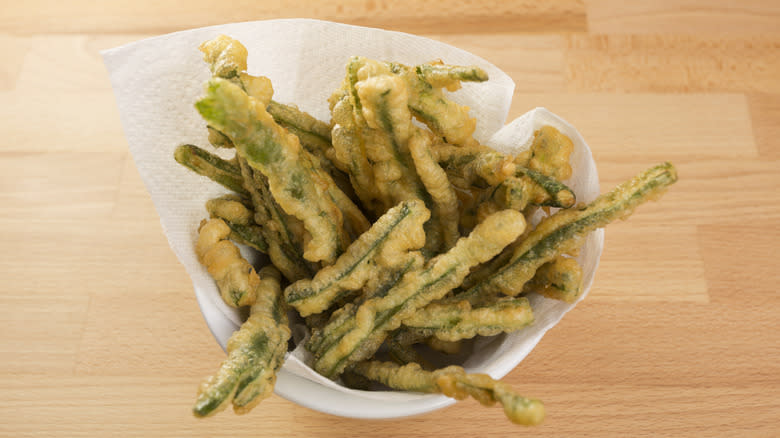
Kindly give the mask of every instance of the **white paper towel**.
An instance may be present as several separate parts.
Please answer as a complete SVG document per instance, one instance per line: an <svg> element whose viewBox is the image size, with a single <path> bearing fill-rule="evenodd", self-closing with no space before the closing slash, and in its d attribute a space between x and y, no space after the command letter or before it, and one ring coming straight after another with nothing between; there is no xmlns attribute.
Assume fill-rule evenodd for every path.
<svg viewBox="0 0 780 438"><path fill-rule="evenodd" d="M214 26L155 37L103 52L104 61L108 69L130 151L158 212L163 229L173 250L191 277L201 309L216 339L224 349L228 338L241 322L238 312L223 303L213 280L196 259L194 248L198 224L207 214L204 205L207 200L224 193L225 189L179 165L173 158L173 150L181 143L208 145L205 124L193 107L210 75L197 46L221 33L239 39L249 50L248 73L270 77L275 90L274 99L283 103L293 103L321 120L329 120L327 98L341 84L348 59L355 55L413 65L436 59L452 64L481 66L491 79L481 84L465 83L462 89L452 94L452 99L471 108L471 114L478 119L475 138L501 151L514 153L528 146L535 130L544 125L553 125L573 140L575 149L571 162L575 176L567 182L577 195L578 201L590 201L599 194L598 177L589 149L580 135L571 125L543 108L537 108L504 126L514 89L513 80L492 64L472 54L433 40L406 34L314 20L286 19ZM503 377L530 352L546 331L575 305L535 296L530 300L537 320L533 326L517 333L482 340L476 345L475 353L463 363L468 370L488 373L497 378ZM340 391L374 399L398 401L422 397L414 394L356 391L345 388L321 376L308 367L305 350L300 346L287 357L283 370ZM603 244L603 231L598 231L588 238L578 257L584 273L585 296L592 282Z"/></svg>

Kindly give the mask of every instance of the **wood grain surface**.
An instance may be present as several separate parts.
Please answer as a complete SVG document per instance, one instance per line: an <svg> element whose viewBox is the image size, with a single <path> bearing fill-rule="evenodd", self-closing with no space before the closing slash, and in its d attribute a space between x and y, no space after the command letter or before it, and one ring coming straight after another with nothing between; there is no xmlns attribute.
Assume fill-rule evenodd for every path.
<svg viewBox="0 0 780 438"><path fill-rule="evenodd" d="M0 436L124 437L241 436L385 437L514 436L780 436L780 271L777 260L780 230L780 2L749 0L623 2L615 0L540 2L535 1L353 0L318 2L256 0L231 2L154 0L104 2L27 0L0 5L0 260ZM225 357L201 317L188 276L170 250L147 192L129 155L100 50L149 36L206 25L278 17L311 17L411 32L453 44L496 63L518 83L510 118L542 105L566 118L580 130L592 148L605 190L657 161L670 160L678 166L680 180L661 201L640 208L632 218L607 228L605 250L590 296L556 326L506 380L522 392L545 400L549 415L542 427L527 429L507 423L500 408L485 409L472 400L426 415L386 422L343 419L308 410L274 395L248 416L229 413L198 421L189 413L197 385Z"/></svg>

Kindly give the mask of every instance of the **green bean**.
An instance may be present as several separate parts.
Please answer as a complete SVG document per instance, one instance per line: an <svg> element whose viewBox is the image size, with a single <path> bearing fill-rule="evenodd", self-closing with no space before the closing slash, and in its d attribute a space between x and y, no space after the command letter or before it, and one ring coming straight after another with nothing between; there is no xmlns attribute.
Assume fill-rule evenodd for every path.
<svg viewBox="0 0 780 438"><path fill-rule="evenodd" d="M483 297L478 295L464 295L463 291L468 290L487 279L495 272L507 264L512 257L517 247L521 244L525 237L522 235L516 241L509 245L498 255L491 260L474 268L464 280L459 291L455 291L454 296L439 301L442 302L456 303L462 300L466 300L474 307L481 307L489 305L497 299L497 297L488 295ZM531 227L527 227L525 234L530 233Z"/></svg>
<svg viewBox="0 0 780 438"><path fill-rule="evenodd" d="M571 177L572 171L569 160L574 148L573 142L568 137L552 126L544 126L535 132L533 141L529 149L518 155L515 160L518 164L541 173L559 181L564 181Z"/></svg>
<svg viewBox="0 0 780 438"><path fill-rule="evenodd" d="M351 195L353 190L348 181L348 177L337 168L328 155L332 148L330 143L331 137L329 125L300 110L296 106L281 104L271 99L272 88L269 79L250 75L241 70L246 68L247 51L241 43L226 36L220 36L204 44L201 49L215 76L232 82L260 102L267 103L266 110L280 126L297 136L301 144L315 159L316 167L320 167L329 174L341 191ZM229 137L212 126L208 126L210 143L218 147L235 147ZM339 207L348 211L356 218L355 212L346 202ZM356 228L367 228L367 224L354 224Z"/></svg>
<svg viewBox="0 0 780 438"><path fill-rule="evenodd" d="M254 223L254 212L245 203L246 199L235 196L228 195L209 200L206 204L206 208L212 218L220 218L227 224L230 229L230 234L229 239L249 246L264 253L268 253L268 245L263 236L262 228Z"/></svg>
<svg viewBox="0 0 780 438"><path fill-rule="evenodd" d="M473 185L480 187L490 186L495 187L503 183L505 192L498 194L507 198L505 202L509 202L522 210L528 202L533 205L550 206L560 208L568 208L574 205L576 198L572 190L557 180L538 171L512 163L512 158L491 150L481 147L462 148L449 146L437 146L433 152L439 162L450 176L455 176L454 180L464 187L469 187Z"/></svg>
<svg viewBox="0 0 780 438"><path fill-rule="evenodd" d="M366 151L366 155L374 170L375 188L386 210L401 201L416 198L423 199L425 190L416 173L407 145L412 128L411 115L406 107L406 89L401 79L381 70L383 64L361 58L353 58L350 64L350 80L359 79L351 84L356 110L360 111L362 126L361 131ZM364 77L356 72L370 69L379 71L371 71L372 76Z"/></svg>
<svg viewBox="0 0 780 438"><path fill-rule="evenodd" d="M518 166L516 169L516 174L521 177L525 177L543 190L536 190L539 194L531 197L530 203L534 205L543 206L549 206L559 208L570 208L576 203L576 197L574 193L569 187L549 176L531 169Z"/></svg>
<svg viewBox="0 0 780 438"><path fill-rule="evenodd" d="M289 214L301 220L312 238L304 243L304 256L307 260L331 262L343 251L348 243L348 237L343 227L342 213L332 199L332 192L339 190L332 179L319 168L315 168L308 153L302 149L296 137L283 130L256 100L250 99L242 89L227 80L216 78L209 81L205 97L196 102L196 108L209 123L231 138L239 155L268 178L269 187L277 203Z"/></svg>
<svg viewBox="0 0 780 438"><path fill-rule="evenodd" d="M219 131L210 126L207 126L208 134L208 139L209 143L218 148L233 148L234 146L232 142L229 138Z"/></svg>
<svg viewBox="0 0 780 438"><path fill-rule="evenodd" d="M582 292L582 270L575 259L559 256L541 266L536 272L534 276L527 284L525 290L531 292L536 292L546 297L563 301L569 303L575 302Z"/></svg>
<svg viewBox="0 0 780 438"><path fill-rule="evenodd" d="M407 88L402 78L391 73L386 64L364 58L356 57L350 61L348 82L356 103L355 108L360 108L362 125L361 132L366 150L366 155L373 169L375 188L383 210L392 206L401 201L417 198L423 200L431 211L432 218L425 226L426 244L423 250L426 255L438 253L445 245L446 222L452 218L441 218L440 212L417 171L408 144L411 137L417 128L413 125L411 114L407 108L408 96Z"/></svg>
<svg viewBox="0 0 780 438"><path fill-rule="evenodd" d="M671 163L664 163L655 166L641 173L634 178L618 186L614 190L599 197L584 208L561 210L540 222L537 226L515 250L511 259L494 273L459 296L462 299L472 299L479 296L488 296L500 293L513 296L523 291L523 286L532 278L539 267L558 256L580 247L589 233L617 219L626 219L638 205L661 196L669 186L677 180L677 172Z"/></svg>
<svg viewBox="0 0 780 438"><path fill-rule="evenodd" d="M237 413L246 413L272 392L276 377L276 373L281 366L290 335L285 304L281 296L278 271L271 267L267 267L260 271L262 279L256 290L257 301L251 306L249 319L230 338L227 345L228 356L215 375L209 378L201 385L193 411L195 416L203 417L215 414L232 402Z"/></svg>
<svg viewBox="0 0 780 438"><path fill-rule="evenodd" d="M418 363L424 368L428 369L433 368L414 348L411 344L406 344L399 342L396 338L391 336L386 340L388 356L395 362L401 365L405 365L409 363Z"/></svg>
<svg viewBox="0 0 780 438"><path fill-rule="evenodd" d="M250 193L255 210L255 222L261 225L264 239L268 246L268 255L272 262L289 281L296 281L302 278L311 277L317 268L316 264L309 262L303 258L302 247L302 233L293 231L300 226L296 218L286 215L274 200L268 188L266 180L261 173L253 170L244 159L239 158L239 163L247 191Z"/></svg>
<svg viewBox="0 0 780 438"><path fill-rule="evenodd" d="M527 299L507 297L496 301L487 306L474 308L465 300L454 303L432 303L403 321L403 325L414 333L406 336L434 337L446 341L455 341L472 338L477 335L484 336L489 336L516 331L529 325L533 322L533 312Z"/></svg>
<svg viewBox="0 0 780 438"><path fill-rule="evenodd" d="M475 82L483 82L488 80L488 74L480 68L475 66L465 66L447 65L439 63L425 63L415 67L416 73L426 82L437 88L444 87L454 82L466 81Z"/></svg>
<svg viewBox="0 0 780 438"><path fill-rule="evenodd" d="M376 221L372 227L351 244L335 263L320 270L311 280L302 279L286 288L285 295L288 303L304 317L327 310L345 291L361 289L375 272L389 267L389 263L396 263L400 255L411 250L419 249L426 242L422 224L427 221L430 215L423 202L418 200L414 200L402 203L391 209Z"/></svg>
<svg viewBox="0 0 780 438"><path fill-rule="evenodd" d="M351 203L355 200L354 189L350 183L349 176L342 171L333 160L333 147L331 143L331 130L329 125L300 110L296 106L282 104L271 100L266 109L278 124L298 137L302 146L316 159L316 164L328 173L341 191L349 197ZM352 218L352 222L361 222L357 228L367 229L368 225L361 213L360 217ZM350 211L348 204L338 205L342 211Z"/></svg>
<svg viewBox="0 0 780 438"><path fill-rule="evenodd" d="M185 144L177 147L174 153L174 157L177 162L199 174L207 177L227 188L243 196L249 196L243 185L243 179L240 171L237 165L214 154L208 152L194 145L189 144Z"/></svg>
<svg viewBox="0 0 780 438"><path fill-rule="evenodd" d="M330 146L329 126L292 106L280 104L271 100L273 90L269 79L246 74L247 49L238 41L223 35L201 45L204 57L215 77L212 82L224 81L225 89L221 95L229 101L215 105L214 97L203 99L196 105L204 118L215 117L224 123L228 114L236 117L236 112L243 112L242 118L255 116L251 123L233 124L234 134L239 133L253 144L240 146L236 151L269 178L270 187L276 201L287 212L301 220L313 238L305 244L304 255L309 260L331 262L353 238L367 229L369 224L359 209L340 187L351 190L345 182L345 176L335 168L326 153ZM300 198L308 188L309 195L319 195L311 204L313 211L307 214L305 204ZM236 143L224 126L209 122L210 127ZM287 131L277 121L304 138L303 145L311 150L301 151L301 140ZM289 179L281 168L286 162L293 170L298 163L298 172L290 172ZM230 90L229 83L239 88L246 94ZM253 151L263 156L247 157L247 151ZM279 155L274 161L268 154Z"/></svg>
<svg viewBox="0 0 780 438"><path fill-rule="evenodd" d="M255 288L259 280L253 267L242 257L238 248L227 239L231 231L222 219L211 219L202 222L195 247L197 257L200 263L206 267L209 273L214 279L224 302L231 307L238 307L252 304L255 300Z"/></svg>
<svg viewBox="0 0 780 438"><path fill-rule="evenodd" d="M425 339L426 345L433 350L446 354L450 355L457 354L461 351L462 343L459 341L445 341L438 338L434 336L430 336Z"/></svg>
<svg viewBox="0 0 780 438"><path fill-rule="evenodd" d="M314 353L327 350L341 340L343 336L355 328L355 317L360 303L372 298L380 298L385 296L408 272L412 272L421 268L423 264L422 256L417 253L408 253L400 259L397 265L381 272L366 283L363 296L357 303L349 303L334 311L325 327L317 327L312 329L312 335L306 345L307 349Z"/></svg>
<svg viewBox="0 0 780 438"><path fill-rule="evenodd" d="M428 126L431 130L448 143L466 146L477 144L472 136L476 127L476 119L469 116L469 108L458 104L446 98L440 88L445 87L452 91L459 87L459 81L465 78L479 80L483 77L487 79L486 74L477 68L467 67L449 67L431 64L424 64L415 68L404 67L397 69L398 74L405 79L410 91L408 105L415 117Z"/></svg>
<svg viewBox="0 0 780 438"><path fill-rule="evenodd" d="M389 362L367 361L355 364L350 370L365 377L395 389L427 393L440 393L458 400L471 396L485 406L491 406L497 402L501 404L506 415L512 422L523 425L537 425L543 420L545 412L541 401L520 396L511 387L484 374L467 374L463 368L456 366L451 366L430 372L424 370L416 363L400 366Z"/></svg>
<svg viewBox="0 0 780 438"><path fill-rule="evenodd" d="M444 171L436 162L431 155L430 150L431 141L428 134L420 129L415 129L408 143L408 147L418 174L422 183L430 196L432 204L432 214L435 218L443 239L442 251L453 247L460 236L458 226L458 201L455 192Z"/></svg>
<svg viewBox="0 0 780 438"><path fill-rule="evenodd" d="M331 129L329 125L300 110L296 106L282 104L271 100L267 108L267 110L277 123L291 130L301 139L301 143L310 150L319 150L323 151L331 148Z"/></svg>
<svg viewBox="0 0 780 438"><path fill-rule="evenodd" d="M459 285L471 267L490 259L521 234L525 225L522 214L511 210L505 210L488 218L467 237L463 238L449 251L431 260L424 269L407 273L385 296L368 299L359 306L354 317L354 328L342 336L338 342L327 342L328 348L321 348L315 351L314 369L321 374L331 378L338 376L349 364L368 358L377 350L389 332L398 328L403 320L409 317L418 309L432 301L441 298L451 290ZM330 324L323 329L324 337L328 337Z"/></svg>
<svg viewBox="0 0 780 438"><path fill-rule="evenodd" d="M355 113L351 93L343 89L330 98L333 102L332 113L332 119L334 124L332 138L336 161L340 163L342 167L348 171L349 177L356 194L363 204L367 208L376 215L381 215L385 210L384 206L379 202L375 188L373 169L369 163L363 139L359 132L361 124L357 119L362 119L362 115Z"/></svg>

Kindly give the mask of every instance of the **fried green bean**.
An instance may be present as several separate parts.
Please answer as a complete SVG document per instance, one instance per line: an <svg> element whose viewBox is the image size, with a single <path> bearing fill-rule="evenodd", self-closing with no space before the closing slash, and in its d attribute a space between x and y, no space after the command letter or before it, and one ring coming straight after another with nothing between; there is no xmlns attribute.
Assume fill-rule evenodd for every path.
<svg viewBox="0 0 780 438"><path fill-rule="evenodd" d="M502 193L510 198L506 201L519 206L529 203L534 205L549 206L560 208L569 208L575 204L577 198L571 189L554 178L536 170L513 163L511 157L480 147L463 148L440 145L433 149L433 153L438 161L449 175L456 177L452 180L463 187L470 187L474 185L481 187L489 186L494 187L504 184L508 190Z"/></svg>
<svg viewBox="0 0 780 438"><path fill-rule="evenodd" d="M463 81L476 82L484 82L489 79L488 74L480 68L475 66L464 66L448 65L440 63L425 63L415 67L416 73L426 82L435 88L446 88L450 91L455 91L459 86L459 82Z"/></svg>
<svg viewBox="0 0 780 438"><path fill-rule="evenodd" d="M398 74L403 77L409 87L409 98L408 105L415 117L425 124L436 134L450 144L469 146L476 144L476 140L472 137L476 127L476 119L469 116L469 108L458 104L446 98L440 88L445 87L451 91L458 89L460 80L487 80L487 74L475 67L450 67L448 72L447 67L439 64L423 64L415 68L403 67L398 69Z"/></svg>
<svg viewBox="0 0 780 438"><path fill-rule="evenodd" d="M374 172L376 189L386 210L400 201L424 196L425 190L416 173L407 145L412 129L411 115L407 107L408 93L403 81L386 70L383 63L356 57L350 63L351 71L357 69L356 76L357 81L353 84L356 106L361 112L364 124L362 131L367 158L371 161Z"/></svg>
<svg viewBox="0 0 780 438"><path fill-rule="evenodd" d="M417 352L411 343L407 344L400 342L394 337L389 337L386 342L387 346L387 353L391 360L401 365L405 365L411 363L417 363L424 369L431 369L436 368L431 364Z"/></svg>
<svg viewBox="0 0 780 438"><path fill-rule="evenodd" d="M432 336L445 341L455 341L472 338L477 335L484 336L490 336L519 330L533 323L533 313L527 299L523 297L519 298L508 297L500 299L486 306L473 308L468 301L464 300L454 303L431 303L403 321L403 325L417 336L428 337Z"/></svg>
<svg viewBox="0 0 780 438"><path fill-rule="evenodd" d="M205 61L209 63L213 74L218 77L228 80L239 86L252 97L267 104L266 110L280 126L297 136L301 144L316 160L316 164L328 173L340 189L350 196L353 190L348 181L348 177L333 163L329 154L332 148L331 142L330 126L293 106L279 103L271 99L272 89L270 82L267 78L253 76L245 73L247 54L245 47L238 41L226 36L222 35L201 45ZM215 147L234 147L232 140L212 126L208 126L209 132L209 140ZM350 207L342 204L340 208L344 211Z"/></svg>
<svg viewBox="0 0 780 438"><path fill-rule="evenodd" d="M261 279L256 288L256 301L250 309L250 316L230 338L227 345L228 356L221 365L217 373L204 381L199 390L193 411L195 416L202 417L212 415L222 410L232 401L236 413L242 414L248 412L263 399L271 394L276 380L276 373L281 366L287 349L287 342L290 337L285 303L282 297L280 285L280 274L272 267L265 267L260 272Z"/></svg>
<svg viewBox="0 0 780 438"><path fill-rule="evenodd" d="M374 173L367 156L364 141L360 131L362 115L356 112L353 103L354 96L349 91L349 75L345 81L345 85L330 98L333 127L332 132L332 139L335 161L348 173L351 184L356 194L364 206L375 215L381 215L384 211L384 207L379 200L374 187Z"/></svg>
<svg viewBox="0 0 780 438"><path fill-rule="evenodd" d="M241 43L229 37L222 35L201 45L201 50L214 76L213 82L222 80L241 89L245 94L228 89L221 94L228 102L213 102L214 95L201 100L195 105L212 128L227 136L235 144L235 140L223 126L210 122L207 116L232 123L236 112L242 112L244 124L233 123L233 134L240 134L253 145L239 145L237 152L269 179L269 185L276 201L285 211L301 220L312 238L305 243L304 256L309 260L331 262L353 238L367 229L369 225L362 212L337 184L338 179L346 189L345 177L330 161L325 151L330 148L328 126L294 107L272 101L273 88L268 78L251 76L246 73L247 50ZM301 202L300 195L320 195L310 203L313 211L306 214L306 202ZM311 150L301 149L301 140L282 126L290 127L305 139L304 144ZM289 178L282 168L284 164L299 164L295 172L289 172ZM260 155L251 157L246 154L252 151Z"/></svg>
<svg viewBox="0 0 780 438"><path fill-rule="evenodd" d="M418 200L412 200L401 204L391 209L376 221L372 227L351 244L347 250L333 264L322 269L311 279L300 280L286 288L285 295L287 302L303 316L319 313L330 307L344 292L361 289L377 270L381 271L396 263L402 254L422 247L425 241L423 223L427 221L430 215L423 202Z"/></svg>
<svg viewBox="0 0 780 438"><path fill-rule="evenodd" d="M317 265L304 259L302 250L303 240L303 233L298 231L300 223L296 218L286 215L274 200L271 194L264 176L259 172L254 171L244 159L239 158L239 163L244 180L245 187L250 194L255 210L255 222L262 225L263 236L268 246L268 254L271 261L289 281L296 281L303 278L310 278L317 269Z"/></svg>
<svg viewBox="0 0 780 438"><path fill-rule="evenodd" d="M431 155L430 150L431 141L428 134L419 129L415 129L408 143L408 147L418 174L432 200L433 208L443 240L442 250L446 250L454 246L460 235L458 227L458 200L454 190L447 177L446 173L436 162Z"/></svg>
<svg viewBox="0 0 780 438"><path fill-rule="evenodd" d="M569 160L574 148L573 142L568 137L552 126L544 126L535 132L533 141L529 149L518 155L516 162L530 169L559 181L564 181L571 177L572 169Z"/></svg>
<svg viewBox="0 0 780 438"><path fill-rule="evenodd" d="M331 142L331 134L329 125L300 110L295 106L282 104L271 100L266 109L278 124L298 137L302 145L312 156L316 160L316 164L329 174L341 191L350 198L350 204L355 199L354 190L349 180L349 176L342 171L333 160L333 148ZM364 230L369 227L362 214L358 217L354 216L350 218L350 223L357 223L359 228ZM339 208L344 212L353 212L348 205L339 204ZM338 198L333 201L339 203Z"/></svg>
<svg viewBox="0 0 780 438"><path fill-rule="evenodd" d="M208 63L213 75L231 81L240 87L251 96L263 102L267 101L267 110L277 123L290 130L300 138L302 144L310 151L324 151L330 148L330 126L293 106L279 103L271 99L272 88L267 78L253 76L246 73L248 53L245 47L238 41L224 35L220 35L212 40L208 41L201 45L200 49L204 54L204 60ZM223 146L232 147L232 141L221 132L213 127L209 126L210 135L214 136L214 145L218 147Z"/></svg>
<svg viewBox="0 0 780 438"><path fill-rule="evenodd" d="M561 210L541 221L537 226L515 250L511 259L484 280L463 293L460 298L472 300L474 297L495 295L497 293L514 296L523 291L524 285L532 278L539 267L558 256L580 247L589 233L595 229L603 227L614 220L627 218L637 206L647 201L658 199L677 178L677 172L671 163L664 163L655 166L641 173L632 179L618 186L612 191L600 196L586 207L575 209Z"/></svg>
<svg viewBox="0 0 780 438"><path fill-rule="evenodd" d="M260 280L252 266L241 256L238 248L227 239L231 232L227 224L220 219L210 219L201 225L195 248L198 259L207 269L216 282L222 298L225 303L232 307L251 305L255 300L255 290Z"/></svg>
<svg viewBox="0 0 780 438"><path fill-rule="evenodd" d="M175 160L184 166L203 176L207 177L227 188L243 196L249 196L243 185L243 179L239 167L234 163L218 156L210 153L194 145L188 144L178 146L175 150L174 155Z"/></svg>
<svg viewBox="0 0 780 438"><path fill-rule="evenodd" d="M325 151L331 147L331 129L329 125L300 110L296 106L282 104L271 100L267 108L267 110L277 123L291 130L301 139L301 143L308 149Z"/></svg>
<svg viewBox="0 0 780 438"><path fill-rule="evenodd" d="M559 256L541 266L536 272L533 278L529 281L525 287L526 291L531 291L536 292L546 297L563 301L569 303L575 302L582 292L582 269L575 259Z"/></svg>
<svg viewBox="0 0 780 438"><path fill-rule="evenodd" d="M263 232L262 228L254 223L254 212L245 204L246 199L235 196L228 195L210 200L206 202L206 208L212 218L218 218L223 220L227 224L230 229L229 239L249 246L264 253L268 253L268 245L263 236Z"/></svg>
<svg viewBox="0 0 780 438"><path fill-rule="evenodd" d="M226 136L217 130L210 126L207 126L208 134L208 139L209 143L218 148L233 148L234 146L231 140Z"/></svg>
<svg viewBox="0 0 780 438"><path fill-rule="evenodd" d="M445 295L459 285L471 267L490 259L521 234L526 224L521 213L511 210L505 210L488 218L474 229L470 235L459 240L451 250L430 260L425 268L407 273L385 296L371 298L362 303L356 311L354 318L354 327L337 342L324 342L328 347L313 351L315 356L314 369L326 377L334 378L350 364L368 358L377 350L389 332L398 328L403 320L411 316L416 310ZM332 328L330 323L322 331L327 339Z"/></svg>
<svg viewBox="0 0 780 438"><path fill-rule="evenodd" d="M355 364L350 370L365 377L395 389L427 393L440 393L458 400L471 396L483 405L492 406L497 402L501 404L506 415L512 422L523 425L536 425L542 422L545 414L544 407L541 401L520 396L509 385L493 379L486 374L469 374L461 367L451 366L430 372L424 370L416 363L400 366L390 362L368 361Z"/></svg>
<svg viewBox="0 0 780 438"><path fill-rule="evenodd" d="M359 127L366 156L373 170L375 191L382 212L401 201L412 199L422 199L431 210L432 218L425 226L426 236L426 244L423 250L426 255L439 253L445 244L446 223L452 218L441 218L431 196L417 171L408 144L412 134L417 128L413 125L411 114L407 106L408 100L408 91L403 79L392 73L387 64L355 56L349 64L347 85L356 111L360 115L355 119L361 123Z"/></svg>
<svg viewBox="0 0 780 438"><path fill-rule="evenodd" d="M360 304L372 298L382 298L409 272L413 272L420 269L423 265L423 257L418 253L412 252L405 255L400 259L397 265L383 271L372 277L365 285L363 297L356 303L349 303L334 311L329 320L326 327L318 327L312 328L312 334L306 345L307 349L316 354L317 351L326 351L341 340L345 335L356 327L356 314Z"/></svg>
<svg viewBox="0 0 780 438"><path fill-rule="evenodd" d="M274 198L284 211L302 221L310 236L309 240L304 242L304 258L310 261L323 261L330 264L346 248L349 238L343 226L343 213L333 201L333 193L339 190L328 174L315 167L309 154L301 148L299 139L278 126L260 103L250 98L241 88L226 80L216 78L209 81L205 96L196 103L196 108L207 121L229 137L235 145L237 151L250 165L265 175Z"/></svg>

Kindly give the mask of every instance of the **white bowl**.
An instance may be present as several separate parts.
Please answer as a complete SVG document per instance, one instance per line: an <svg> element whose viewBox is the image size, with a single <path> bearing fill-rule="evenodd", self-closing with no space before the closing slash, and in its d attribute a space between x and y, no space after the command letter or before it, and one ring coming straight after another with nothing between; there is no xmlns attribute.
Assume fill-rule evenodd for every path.
<svg viewBox="0 0 780 438"><path fill-rule="evenodd" d="M242 41L248 48L250 73L266 75L273 81L276 101L297 103L302 109L321 119L329 119L326 97L341 83L349 56L358 55L412 64L439 58L450 64L477 65L489 72L490 80L483 84L467 84L451 98L469 106L479 118L475 138L501 150L512 151L528 143L534 130L545 124L552 124L573 140L575 148L571 161L575 176L568 182L580 201L590 201L599 194L598 177L589 148L576 130L562 119L542 108L532 110L503 128L511 101L514 85L509 77L490 63L472 54L436 41L412 35L313 20L292 19L230 24L164 35L103 52L104 61L109 71L129 148L159 214L162 226L172 248L192 279L198 303L205 319L216 340L224 348L229 337L241 322L239 313L222 303L213 280L196 259L194 249L197 225L206 216L205 201L224 193L224 189L178 165L172 158L175 147L182 143L207 144L205 125L192 107L209 75L197 49L200 43L223 33ZM330 414L358 418L391 418L423 413L449 405L454 401L443 396L397 392L367 392L344 388L310 370L299 351L288 356L278 378L276 391L280 396L307 407ZM461 364L469 371L487 373L499 379L514 368L573 305L536 296L531 299L536 319L535 324L519 332L477 341L474 353ZM592 282L603 245L603 230L590 234L578 257L584 273L585 296Z"/></svg>
<svg viewBox="0 0 780 438"><path fill-rule="evenodd" d="M315 410L345 417L373 419L401 417L429 412L452 404L455 400L439 395L392 392L371 392L343 388L318 375L296 356L288 355L287 362L279 374L275 392L286 399ZM479 339L474 346L474 353L461 364L470 372L486 373L497 379L502 378L518 365L538 343L546 332L577 304L569 304L532 293L529 297L536 321L532 326L511 334ZM571 159L574 175L567 183L573 189L579 200L589 202L599 193L597 170L588 146L577 131L562 119L543 108L536 108L517 119L495 134L489 144L498 146L527 143L535 130L545 125L553 125L574 140L575 150ZM222 310L214 290L204 290L195 284L196 295L205 319L218 342L224 349L229 336L239 327ZM604 231L600 229L589 235L576 258L583 269L583 293L577 302L586 296L592 284L603 247Z"/></svg>

